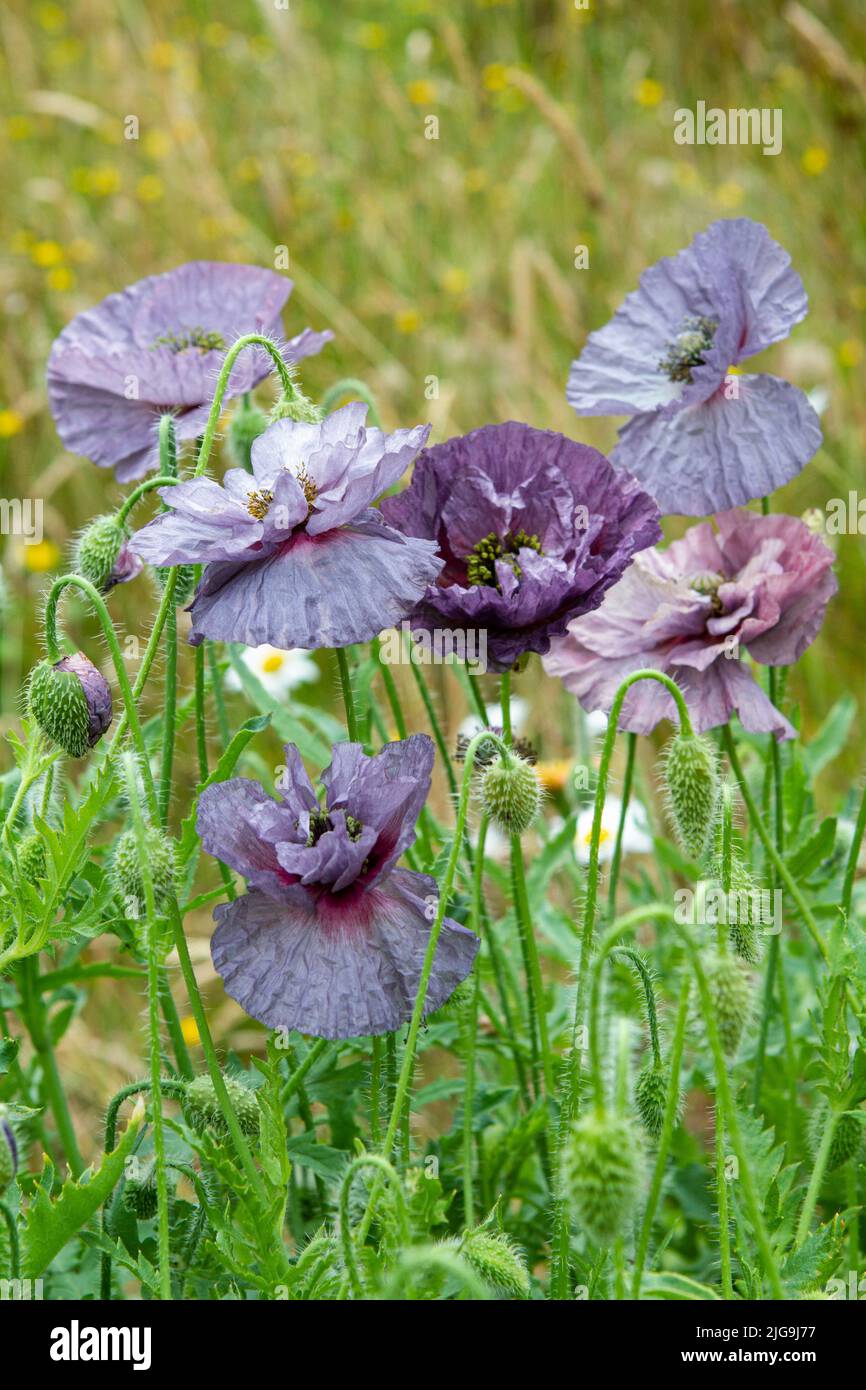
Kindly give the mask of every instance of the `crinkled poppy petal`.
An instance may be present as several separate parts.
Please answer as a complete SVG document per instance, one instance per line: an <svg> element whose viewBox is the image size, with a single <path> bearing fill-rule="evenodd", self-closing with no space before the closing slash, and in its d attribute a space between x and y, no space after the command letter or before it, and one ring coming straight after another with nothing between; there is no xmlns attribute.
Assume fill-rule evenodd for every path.
<svg viewBox="0 0 866 1390"><path fill-rule="evenodd" d="M608 323L589 335L579 359L573 362L566 391L567 399L578 414L634 414L656 410L681 400L687 391L687 383L671 381L658 367L687 316L719 317L719 279L728 267L708 267L693 244L673 256L663 258L642 273L638 289L629 295Z"/></svg>
<svg viewBox="0 0 866 1390"><path fill-rule="evenodd" d="M196 824L204 849L244 876L252 885L273 898L285 899L290 881L277 856L276 843L298 839L296 817L284 806L270 798L257 783L249 779L236 778L206 787L199 798Z"/></svg>
<svg viewBox="0 0 866 1390"><path fill-rule="evenodd" d="M72 319L53 344L47 370L49 400L59 436L66 447L104 467L115 466L119 481L130 482L157 466L156 423L161 412L175 413L178 439L187 439L199 434L209 413L215 378L228 347L237 338L252 331L279 339L280 312L290 292L291 281L262 267L213 262L192 262L161 275L148 277ZM225 398L251 389L273 369L270 357L262 349L250 349L239 355L231 373ZM318 351L332 335L305 330L281 349L288 362Z"/></svg>
<svg viewBox="0 0 866 1390"><path fill-rule="evenodd" d="M636 416L620 430L620 440L611 456L614 462L628 468L653 496L664 514L701 515L718 509L734 507L773 492L796 476L819 448L822 437L817 415L805 395L791 384L769 375L737 376L738 398L727 399L721 390L705 402L672 415L650 414Z"/></svg>
<svg viewBox="0 0 866 1390"><path fill-rule="evenodd" d="M160 565L208 562L218 560L234 560L262 538L264 527L242 504L212 479L202 477L183 482L175 486L158 489L159 495L168 507L131 538L129 544L133 552L149 563Z"/></svg>
<svg viewBox="0 0 866 1390"><path fill-rule="evenodd" d="M365 881L369 884L383 877L415 840L415 826L430 790L434 753L432 741L425 734L415 734L406 739L385 744L373 758L364 757L350 782L345 776L347 764L343 753L338 760L338 751L354 745L336 745L333 768L323 776L329 806L341 805L366 828L376 827L376 840Z"/></svg>
<svg viewBox="0 0 866 1390"><path fill-rule="evenodd" d="M353 524L315 537L300 532L290 543L259 561L209 565L191 608L193 626L190 639L195 645L205 637L255 646L267 643L283 649L295 647L312 650L369 641L384 629L401 623L442 568L435 543L407 537L387 525L379 512L371 509Z"/></svg>
<svg viewBox="0 0 866 1390"><path fill-rule="evenodd" d="M800 276L792 267L789 253L771 237L766 227L749 219L722 219L694 238L701 254L707 258L724 257L734 268L743 290L746 307L746 320L738 354L732 361L743 360L788 337L793 327L805 317L808 309L808 299Z"/></svg>
<svg viewBox="0 0 866 1390"><path fill-rule="evenodd" d="M215 910L218 925L211 942L212 959L229 995L252 1017L273 1028L295 1029L310 1035L336 1040L393 1031L411 1019L436 904L435 881L421 875L398 869L369 892L350 891L341 899L309 894L304 903L276 904L255 891ZM438 1009L470 972L479 945L475 934L446 919L438 942L425 1003L425 1014Z"/></svg>

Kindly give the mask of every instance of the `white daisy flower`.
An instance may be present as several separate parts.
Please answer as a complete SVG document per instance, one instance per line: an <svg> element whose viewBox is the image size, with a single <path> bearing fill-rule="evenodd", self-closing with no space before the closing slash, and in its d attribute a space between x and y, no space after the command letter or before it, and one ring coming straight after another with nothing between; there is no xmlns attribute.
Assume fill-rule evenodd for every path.
<svg viewBox="0 0 866 1390"><path fill-rule="evenodd" d="M529 702L520 696L511 698L511 715L512 733L516 736L520 735L525 728L529 710ZM468 739L480 732L483 727L477 715L473 713L464 718L459 728L459 734ZM494 728L502 728L502 718L501 707L497 702L485 706L488 725Z"/></svg>
<svg viewBox="0 0 866 1390"><path fill-rule="evenodd" d="M623 831L622 854L646 854L652 851L653 843L646 810L640 802L631 797L627 811ZM622 800L614 795L607 795L603 811L599 851L599 862L609 861L613 855L622 807ZM575 852L579 863L588 864L589 856L594 808L592 802L578 814L575 838Z"/></svg>
<svg viewBox="0 0 866 1390"><path fill-rule="evenodd" d="M248 647L242 650L241 659L252 675L256 677L270 696L277 699L284 697L300 685L318 680L320 673L316 664L308 652L300 649L282 650L266 644L254 648ZM226 687L237 692L242 689L242 683L236 671L230 668L226 674Z"/></svg>

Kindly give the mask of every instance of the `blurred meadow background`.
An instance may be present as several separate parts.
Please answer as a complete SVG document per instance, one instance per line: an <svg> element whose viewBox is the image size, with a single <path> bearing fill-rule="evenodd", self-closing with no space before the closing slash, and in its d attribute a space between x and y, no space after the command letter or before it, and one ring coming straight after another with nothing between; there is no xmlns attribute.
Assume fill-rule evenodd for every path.
<svg viewBox="0 0 866 1390"><path fill-rule="evenodd" d="M757 218L788 249L810 295L810 314L790 338L755 363L799 384L823 410L824 448L773 505L796 514L866 487L864 128L866 124L866 10L845 0L640 4L623 0L488 0L276 1L5 0L0 21L4 65L0 293L7 336L0 369L0 496L44 498L46 538L36 547L3 536L2 730L16 726L21 679L40 653L39 596L84 522L121 500L112 475L62 451L45 401L44 368L51 341L72 315L139 278L196 258L273 264L284 247L295 289L283 317L287 334L330 327L336 340L302 367L302 384L315 397L340 376L361 377L375 393L386 429L432 420L434 440L510 417L562 431L605 450L615 442L615 421L576 419L563 396L569 363L656 257L675 252L716 217ZM790 687L810 736L843 693L863 699L864 538L849 534L838 541L840 592ZM63 1042L63 1064L73 1081L85 1153L99 1140L87 1121L141 1065L141 1038L129 1018L136 994L107 981L94 989ZM680 147L673 142L674 111L703 99L709 106L782 108L784 148L776 158L755 147ZM568 771L573 710L534 661L517 685L555 797ZM261 1037L213 981L203 914L194 945L220 1039L243 1051ZM146 640L155 594L143 579L111 596L119 632ZM866 741L858 713L846 749L822 787L833 804L860 778ZM96 627L71 601L65 605L67 630L95 655ZM464 714L456 682L440 671L444 714L453 733ZM334 704L334 673L319 658L322 675L300 698ZM408 673L399 672L417 729L427 725ZM193 757L180 747L180 789L196 780ZM251 712L236 695L230 708L237 723ZM588 247L589 267L575 268L575 248ZM669 537L686 523L666 522Z"/></svg>

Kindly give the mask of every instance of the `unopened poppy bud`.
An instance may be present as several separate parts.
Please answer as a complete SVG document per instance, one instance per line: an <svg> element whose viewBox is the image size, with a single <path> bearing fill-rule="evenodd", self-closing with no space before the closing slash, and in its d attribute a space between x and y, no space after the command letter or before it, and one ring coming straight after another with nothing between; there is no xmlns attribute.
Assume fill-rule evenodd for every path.
<svg viewBox="0 0 866 1390"><path fill-rule="evenodd" d="M158 1207L158 1196L156 1180L156 1167L154 1161L141 1162L135 1159L135 1165L128 1171L124 1187L122 1200L125 1208L139 1220L149 1220L156 1214Z"/></svg>
<svg viewBox="0 0 866 1390"><path fill-rule="evenodd" d="M210 1076L202 1075L189 1082L186 1088L184 1109L190 1125L198 1131L209 1130L221 1137L227 1135L228 1129ZM259 1133L260 1113L254 1093L243 1084L226 1075L224 1081L232 1107L237 1117L240 1128L245 1135L254 1137Z"/></svg>
<svg viewBox="0 0 866 1390"><path fill-rule="evenodd" d="M174 841L160 829L147 824L144 828L145 857L148 865L156 910L162 909L170 898L175 884L176 859ZM140 912L145 909L145 889L137 831L133 828L123 832L117 842L111 861L111 878L116 891L121 897L134 899Z"/></svg>
<svg viewBox="0 0 866 1390"><path fill-rule="evenodd" d="M74 561L74 567L77 573L89 580L101 594L107 593L118 584L133 580L141 571L144 563L126 546L131 532L113 514L95 518L77 540Z"/></svg>
<svg viewBox="0 0 866 1390"><path fill-rule="evenodd" d="M229 426L228 437L229 449L236 465L252 473L251 456L252 443L267 429L268 419L262 410L244 399L234 413Z"/></svg>
<svg viewBox="0 0 866 1390"><path fill-rule="evenodd" d="M495 825L508 834L522 834L534 820L541 806L542 790L538 775L534 767L523 758L512 752L488 765L481 778L481 800L486 812Z"/></svg>
<svg viewBox="0 0 866 1390"><path fill-rule="evenodd" d="M831 1172L842 1166L859 1153L862 1144L863 1130L860 1121L851 1113L843 1112L837 1115L826 1164L826 1171ZM809 1131L810 1146L816 1154L831 1117L829 1105L825 1104L821 1106L814 1112Z"/></svg>
<svg viewBox="0 0 866 1390"><path fill-rule="evenodd" d="M4 1193L16 1175L18 1166L18 1152L16 1140L11 1126L4 1115L4 1107L0 1105L0 1197Z"/></svg>
<svg viewBox="0 0 866 1390"><path fill-rule="evenodd" d="M460 1245L461 1253L481 1278L506 1294L519 1299L528 1298L530 1291L529 1275L524 1255L506 1233L480 1227L466 1232Z"/></svg>
<svg viewBox="0 0 866 1390"><path fill-rule="evenodd" d="M17 861L19 873L24 880L32 884L36 883L45 876L47 868L46 847L42 836L37 832L31 832L23 838L17 848Z"/></svg>
<svg viewBox="0 0 866 1390"><path fill-rule="evenodd" d="M752 995L750 978L742 962L736 957L726 954L719 954L711 957L705 967L706 975L720 1041L723 1051L728 1058L733 1058L737 1053L751 1009Z"/></svg>
<svg viewBox="0 0 866 1390"><path fill-rule="evenodd" d="M111 724L112 714L112 700L110 688L104 677L82 652L76 652L53 665L47 660L41 661L32 671L28 688L28 705L30 713L42 731L70 757L83 757L100 739Z"/></svg>
<svg viewBox="0 0 866 1390"><path fill-rule="evenodd" d="M706 851L716 819L720 786L715 748L708 739L692 734L678 733L671 741L666 751L664 769L670 809L678 839L683 850L694 859L700 859Z"/></svg>
<svg viewBox="0 0 866 1390"><path fill-rule="evenodd" d="M637 1078L634 1096L636 1109L643 1125L649 1135L653 1138L658 1138L662 1130L667 1100L668 1080L664 1068L653 1062L648 1062L642 1069Z"/></svg>
<svg viewBox="0 0 866 1390"><path fill-rule="evenodd" d="M640 1197L644 1177L643 1150L639 1132L633 1123L623 1116L603 1115L591 1111L578 1120L573 1129L569 1154L569 1182L578 1220L592 1241L603 1247L624 1232Z"/></svg>
<svg viewBox="0 0 866 1390"><path fill-rule="evenodd" d="M320 407L311 401L305 394L295 387L294 393L290 395L284 392L274 405L270 413L268 423L272 424L280 420L286 419L299 422L318 423L323 419L323 413Z"/></svg>

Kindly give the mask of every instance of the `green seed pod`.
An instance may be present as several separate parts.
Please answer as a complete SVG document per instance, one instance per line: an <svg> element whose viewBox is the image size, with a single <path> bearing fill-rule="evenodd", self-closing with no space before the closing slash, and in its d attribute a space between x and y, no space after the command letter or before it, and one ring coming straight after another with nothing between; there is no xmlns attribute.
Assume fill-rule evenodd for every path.
<svg viewBox="0 0 866 1390"><path fill-rule="evenodd" d="M626 1228L640 1196L644 1172L643 1150L639 1132L633 1123L622 1116L600 1115L594 1110L579 1119L573 1129L568 1159L569 1180L577 1217L591 1240L600 1245L607 1245Z"/></svg>
<svg viewBox="0 0 866 1390"><path fill-rule="evenodd" d="M45 842L39 833L34 831L24 837L17 848L17 861L19 874L27 882L35 884L46 875L47 863Z"/></svg>
<svg viewBox="0 0 866 1390"><path fill-rule="evenodd" d="M207 1129L219 1137L225 1137L228 1131L211 1078L205 1074L189 1082L186 1088L184 1110L191 1127L200 1132ZM224 1079L228 1095L242 1131L247 1136L254 1137L259 1133L260 1111L254 1094L247 1086L225 1075Z"/></svg>
<svg viewBox="0 0 866 1390"><path fill-rule="evenodd" d="M638 1076L634 1096L636 1109L645 1129L652 1138L658 1138L662 1130L667 1099L668 1080L664 1068L650 1061L644 1065Z"/></svg>
<svg viewBox="0 0 866 1390"><path fill-rule="evenodd" d="M27 701L30 714L45 734L70 757L83 757L99 740L110 725L112 717L112 700L110 688L102 675L83 653L78 652L53 664L47 660L40 661L32 670L28 686Z"/></svg>
<svg viewBox="0 0 866 1390"><path fill-rule="evenodd" d="M157 1213L158 1201L155 1161L140 1163L136 1161L134 1170L129 1173L124 1186L122 1199L124 1207L139 1220L149 1220Z"/></svg>
<svg viewBox="0 0 866 1390"><path fill-rule="evenodd" d="M507 834L522 834L534 820L540 808L542 796L541 784L535 768L524 759L512 752L505 757L498 759L487 767L482 776L480 788L482 803L486 812L495 825Z"/></svg>
<svg viewBox="0 0 866 1390"><path fill-rule="evenodd" d="M16 1176L18 1164L18 1151L14 1131L5 1116L5 1107L0 1104L0 1195L1 1197Z"/></svg>
<svg viewBox="0 0 866 1390"><path fill-rule="evenodd" d="M114 514L99 516L86 528L77 541L73 563L77 573L89 580L101 594L107 593L118 584L135 578L143 567L143 563L127 548L130 532L124 524L119 523Z"/></svg>
<svg viewBox="0 0 866 1390"><path fill-rule="evenodd" d="M852 1114L844 1111L837 1117L826 1166L826 1171L831 1172L842 1166L857 1155L861 1148L863 1133L860 1121ZM829 1119L829 1105L823 1104L813 1112L809 1130L809 1140L813 1153L817 1152Z"/></svg>
<svg viewBox="0 0 866 1390"><path fill-rule="evenodd" d="M484 1280L512 1297L522 1299L528 1298L530 1290L529 1274L523 1254L505 1233L492 1231L482 1227L465 1232L460 1248L463 1255L469 1263Z"/></svg>
<svg viewBox="0 0 866 1390"><path fill-rule="evenodd" d="M694 859L700 859L706 851L716 818L720 786L715 748L707 738L678 733L670 742L666 751L664 769L670 809L679 843L685 852Z"/></svg>
<svg viewBox="0 0 866 1390"><path fill-rule="evenodd" d="M283 419L311 423L320 423L323 417L320 407L300 393L295 399L289 399L284 396L276 402L270 414L268 423L272 424Z"/></svg>
<svg viewBox="0 0 866 1390"><path fill-rule="evenodd" d="M134 898L140 913L145 909L145 891L136 829L128 829L122 833L116 844L111 863L111 877L116 892L123 898ZM175 884L176 861L174 841L160 829L147 824L144 829L144 839L156 910L161 910L169 899Z"/></svg>
<svg viewBox="0 0 866 1390"><path fill-rule="evenodd" d="M752 995L751 982L748 973L740 960L733 956L717 954L710 957L704 966L722 1049L728 1058L733 1058L737 1053L750 1012Z"/></svg>
<svg viewBox="0 0 866 1390"><path fill-rule="evenodd" d="M268 419L263 411L256 406L243 401L234 413L229 426L228 437L229 448L233 460L237 466L252 473L251 451L254 441L264 432L268 425Z"/></svg>

